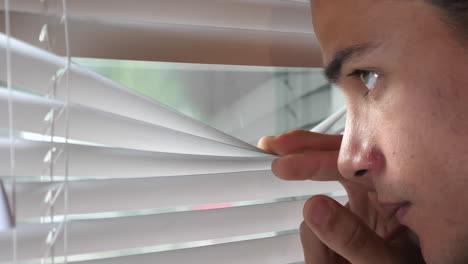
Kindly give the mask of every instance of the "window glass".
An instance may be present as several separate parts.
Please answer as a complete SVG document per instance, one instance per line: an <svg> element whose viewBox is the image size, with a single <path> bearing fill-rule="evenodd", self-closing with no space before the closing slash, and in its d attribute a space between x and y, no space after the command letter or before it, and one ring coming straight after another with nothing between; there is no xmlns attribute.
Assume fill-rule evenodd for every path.
<svg viewBox="0 0 468 264"><path fill-rule="evenodd" d="M261 136L277 134L296 128L309 129L342 106L344 101L340 92L329 84L323 76L320 68L290 68L247 66L215 65L138 61L79 58L74 58L73 61L143 94L193 118L219 129L252 144L256 143Z"/></svg>

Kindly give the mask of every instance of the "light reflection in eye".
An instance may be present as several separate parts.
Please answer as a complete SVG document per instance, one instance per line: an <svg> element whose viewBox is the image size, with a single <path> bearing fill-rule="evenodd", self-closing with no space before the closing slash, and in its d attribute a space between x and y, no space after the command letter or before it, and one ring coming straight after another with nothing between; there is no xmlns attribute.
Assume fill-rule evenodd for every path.
<svg viewBox="0 0 468 264"><path fill-rule="evenodd" d="M372 71L361 71L360 76L359 76L361 80L368 89L373 89L377 80L379 76L380 75L376 72Z"/></svg>

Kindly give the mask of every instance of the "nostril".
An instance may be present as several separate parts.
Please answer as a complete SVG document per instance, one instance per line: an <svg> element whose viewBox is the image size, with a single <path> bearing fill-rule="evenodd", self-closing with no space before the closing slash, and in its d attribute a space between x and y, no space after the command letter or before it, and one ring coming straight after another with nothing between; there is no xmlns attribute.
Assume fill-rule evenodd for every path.
<svg viewBox="0 0 468 264"><path fill-rule="evenodd" d="M356 177L360 177L365 175L365 174L369 171L364 169L362 170L358 170L355 174Z"/></svg>

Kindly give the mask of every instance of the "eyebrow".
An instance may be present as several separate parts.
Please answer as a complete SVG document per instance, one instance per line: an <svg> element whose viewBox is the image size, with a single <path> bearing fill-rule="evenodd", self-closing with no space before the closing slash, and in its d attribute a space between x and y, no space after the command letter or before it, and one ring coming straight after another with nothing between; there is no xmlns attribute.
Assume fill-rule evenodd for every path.
<svg viewBox="0 0 468 264"><path fill-rule="evenodd" d="M363 55L373 50L377 45L372 42L367 43L359 44L338 50L334 55L332 61L326 66L324 70L324 74L328 81L332 83L336 83L340 79L341 75L341 70L343 65L354 57Z"/></svg>

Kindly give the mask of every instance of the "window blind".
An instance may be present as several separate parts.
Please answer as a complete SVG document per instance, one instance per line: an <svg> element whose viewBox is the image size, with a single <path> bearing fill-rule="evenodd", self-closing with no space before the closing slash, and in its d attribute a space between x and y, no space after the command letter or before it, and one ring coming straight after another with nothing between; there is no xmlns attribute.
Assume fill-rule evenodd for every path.
<svg viewBox="0 0 468 264"><path fill-rule="evenodd" d="M199 0L195 1L147 0L128 1L124 0L88 0L84 1L69 1L69 15L70 41L73 45L71 56L103 58L141 60L244 65L266 65L300 67L321 67L320 50L312 30L310 10L308 1L280 0ZM50 28L61 28L50 17L61 13L61 2L56 0L38 1L19 0L11 2L11 10L12 34L18 38L43 48L45 44L38 41L37 35L44 23L49 23ZM57 31L55 41L55 52L64 56L64 40L63 31ZM39 12L45 10L43 2L47 2L47 12Z"/></svg>
<svg viewBox="0 0 468 264"><path fill-rule="evenodd" d="M65 1L12 1L11 12L7 6L3 21L6 34L0 34L0 59L6 66L0 68L0 79L5 83L0 89L0 172L11 204L3 200L1 211L7 221L13 213L15 226L0 232L0 263L184 263L292 263L302 260L302 255L297 228L302 219L302 206L309 196L320 193L345 201L345 193L338 184L331 182L282 182L270 173L271 162L276 157L240 140L188 117L70 61L70 56L81 44L72 38L84 33L91 44L108 45L92 39L98 34L90 31L100 27L96 19L85 19L88 15L100 19L119 22L111 25L116 29L131 25L130 20L144 21L151 30L162 24L171 24L170 31L177 31L172 25L184 16L177 16L176 7L181 7L169 1L141 1L139 6L118 1L109 9L106 1ZM192 1L179 2L188 9L197 7L211 15L215 6L237 10L232 18L252 8L257 12L251 16L252 22L237 25L235 19L225 19L223 27L249 30L280 31L267 29L268 22L261 24L258 15L267 5L273 11L302 6L302 2L266 1L201 1L195 6ZM207 17L202 11L182 23L193 23L197 26L188 28L190 32L213 27L220 16ZM318 131L325 132L344 114L342 110L321 124ZM147 11L149 7L162 7L154 17ZM77 33L73 29L74 18L84 31ZM23 38L25 42L9 36L9 22L14 35ZM219 57L210 62L220 59L227 64L235 61ZM203 50L187 49L196 55ZM166 35L158 35L157 40L164 41ZM273 64L270 59L256 62ZM296 28L285 24L283 30ZM128 38L123 31L119 38ZM276 23L282 26L286 18ZM174 13L163 14L172 8ZM240 34L241 41L249 40ZM167 57L172 61L179 61L174 57ZM156 48L161 55L165 51Z"/></svg>

